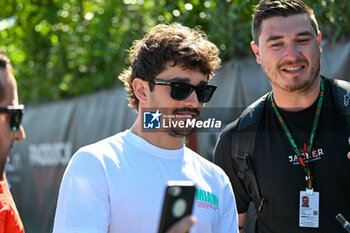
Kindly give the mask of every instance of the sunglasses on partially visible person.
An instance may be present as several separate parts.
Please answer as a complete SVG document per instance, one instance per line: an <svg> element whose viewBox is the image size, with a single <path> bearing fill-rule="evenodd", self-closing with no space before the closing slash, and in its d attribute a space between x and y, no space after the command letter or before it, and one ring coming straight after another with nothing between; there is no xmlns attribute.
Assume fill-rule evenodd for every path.
<svg viewBox="0 0 350 233"><path fill-rule="evenodd" d="M16 106L12 106L0 107L0 113L3 113L10 114L10 122L9 122L11 130L14 132L18 131L20 128L22 118L24 111L24 105L18 105Z"/></svg>
<svg viewBox="0 0 350 233"><path fill-rule="evenodd" d="M148 79L146 80L156 85L161 85L170 86L171 88L171 93L170 93L172 98L179 101L187 99L191 94L194 90L195 90L199 102L203 103L207 103L211 98L217 87L215 86L206 84L195 86L188 83L176 81L171 81L159 79L153 78L155 79Z"/></svg>

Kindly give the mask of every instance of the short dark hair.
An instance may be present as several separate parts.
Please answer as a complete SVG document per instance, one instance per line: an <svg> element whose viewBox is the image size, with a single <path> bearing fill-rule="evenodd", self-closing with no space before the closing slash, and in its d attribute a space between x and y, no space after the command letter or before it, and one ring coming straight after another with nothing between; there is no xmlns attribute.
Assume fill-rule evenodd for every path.
<svg viewBox="0 0 350 233"><path fill-rule="evenodd" d="M132 84L135 78L140 78L146 80L152 79L164 70L167 62L172 62L173 67L178 64L185 69L199 69L200 72L206 75L209 80L213 76L213 71L219 67L221 63L219 56L219 50L212 42L208 41L206 35L199 28L191 29L178 23L174 23L169 25L161 24L154 27L140 40L135 40L130 50L129 60L131 64L128 69L123 72L118 78L123 81L129 96L128 100L131 107L137 110L139 101L135 95ZM150 85L150 91L154 87Z"/></svg>
<svg viewBox="0 0 350 233"><path fill-rule="evenodd" d="M12 69L12 66L10 60L7 56L5 52L1 51L0 52L0 69ZM4 85L3 87L3 82L0 81L0 101L1 101L5 98L6 94L5 92L6 92Z"/></svg>
<svg viewBox="0 0 350 233"><path fill-rule="evenodd" d="M258 42L261 31L261 25L264 19L276 16L281 16L285 17L300 14L306 13L310 18L311 24L317 35L319 30L317 21L314 14L313 10L302 1L300 0L261 0L256 7L252 16L253 20L252 27L252 31L254 43L258 45L259 41Z"/></svg>

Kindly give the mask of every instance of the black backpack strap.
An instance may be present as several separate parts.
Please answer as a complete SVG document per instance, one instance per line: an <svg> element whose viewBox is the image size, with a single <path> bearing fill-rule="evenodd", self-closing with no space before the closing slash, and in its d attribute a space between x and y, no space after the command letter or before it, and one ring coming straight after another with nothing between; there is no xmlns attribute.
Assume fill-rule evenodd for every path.
<svg viewBox="0 0 350 233"><path fill-rule="evenodd" d="M335 80L330 80L332 84L332 90L334 94L336 102L338 106L341 110L347 122L348 126L350 126L350 82L346 82L348 81L333 79Z"/></svg>
<svg viewBox="0 0 350 233"><path fill-rule="evenodd" d="M254 147L256 134L265 104L266 100L270 93L268 93L255 102L246 109L245 110L240 117L238 122L237 129L233 134L232 139L232 157L237 169L237 175L244 185L255 206L256 210L260 213L265 199L262 197L260 195L259 189L255 174L252 167L250 160Z"/></svg>

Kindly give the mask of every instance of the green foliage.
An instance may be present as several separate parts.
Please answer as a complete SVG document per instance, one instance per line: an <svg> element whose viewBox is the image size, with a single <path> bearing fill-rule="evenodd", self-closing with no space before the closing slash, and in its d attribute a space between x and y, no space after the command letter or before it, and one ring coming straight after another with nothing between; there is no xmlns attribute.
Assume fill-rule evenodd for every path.
<svg viewBox="0 0 350 233"><path fill-rule="evenodd" d="M6 51L11 58L19 85L20 94L23 102L55 100L75 96L120 84L116 77L128 65L127 61L128 55L127 50L135 39L140 39L150 28L159 23L179 22L190 27L200 26L208 34L208 38L220 48L223 61L238 59L251 54L249 44L251 40L251 14L258 0L209 0L205 1L200 0L97 0L4 0L0 5L0 49ZM305 0L314 9L324 38L328 38L333 42L348 35L350 31L350 3L346 0Z"/></svg>

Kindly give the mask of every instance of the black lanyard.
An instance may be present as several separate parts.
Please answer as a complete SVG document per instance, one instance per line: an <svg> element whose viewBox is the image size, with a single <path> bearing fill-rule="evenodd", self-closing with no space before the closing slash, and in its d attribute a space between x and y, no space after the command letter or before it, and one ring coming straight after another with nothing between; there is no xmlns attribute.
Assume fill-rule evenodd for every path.
<svg viewBox="0 0 350 233"><path fill-rule="evenodd" d="M310 158L312 151L312 146L313 144L320 115L324 97L324 85L323 78L321 78L321 87L319 95L319 98L315 115L312 129L309 142L308 155L307 157L306 155L307 160L308 160L306 165L302 157L297 145L290 132L287 126L278 110L273 97L273 93L272 91L270 97L272 105L272 106L276 115L279 120L290 143L294 150L305 173L305 177L307 184L307 191L312 193L313 188L312 187L312 180L310 168L309 166Z"/></svg>

